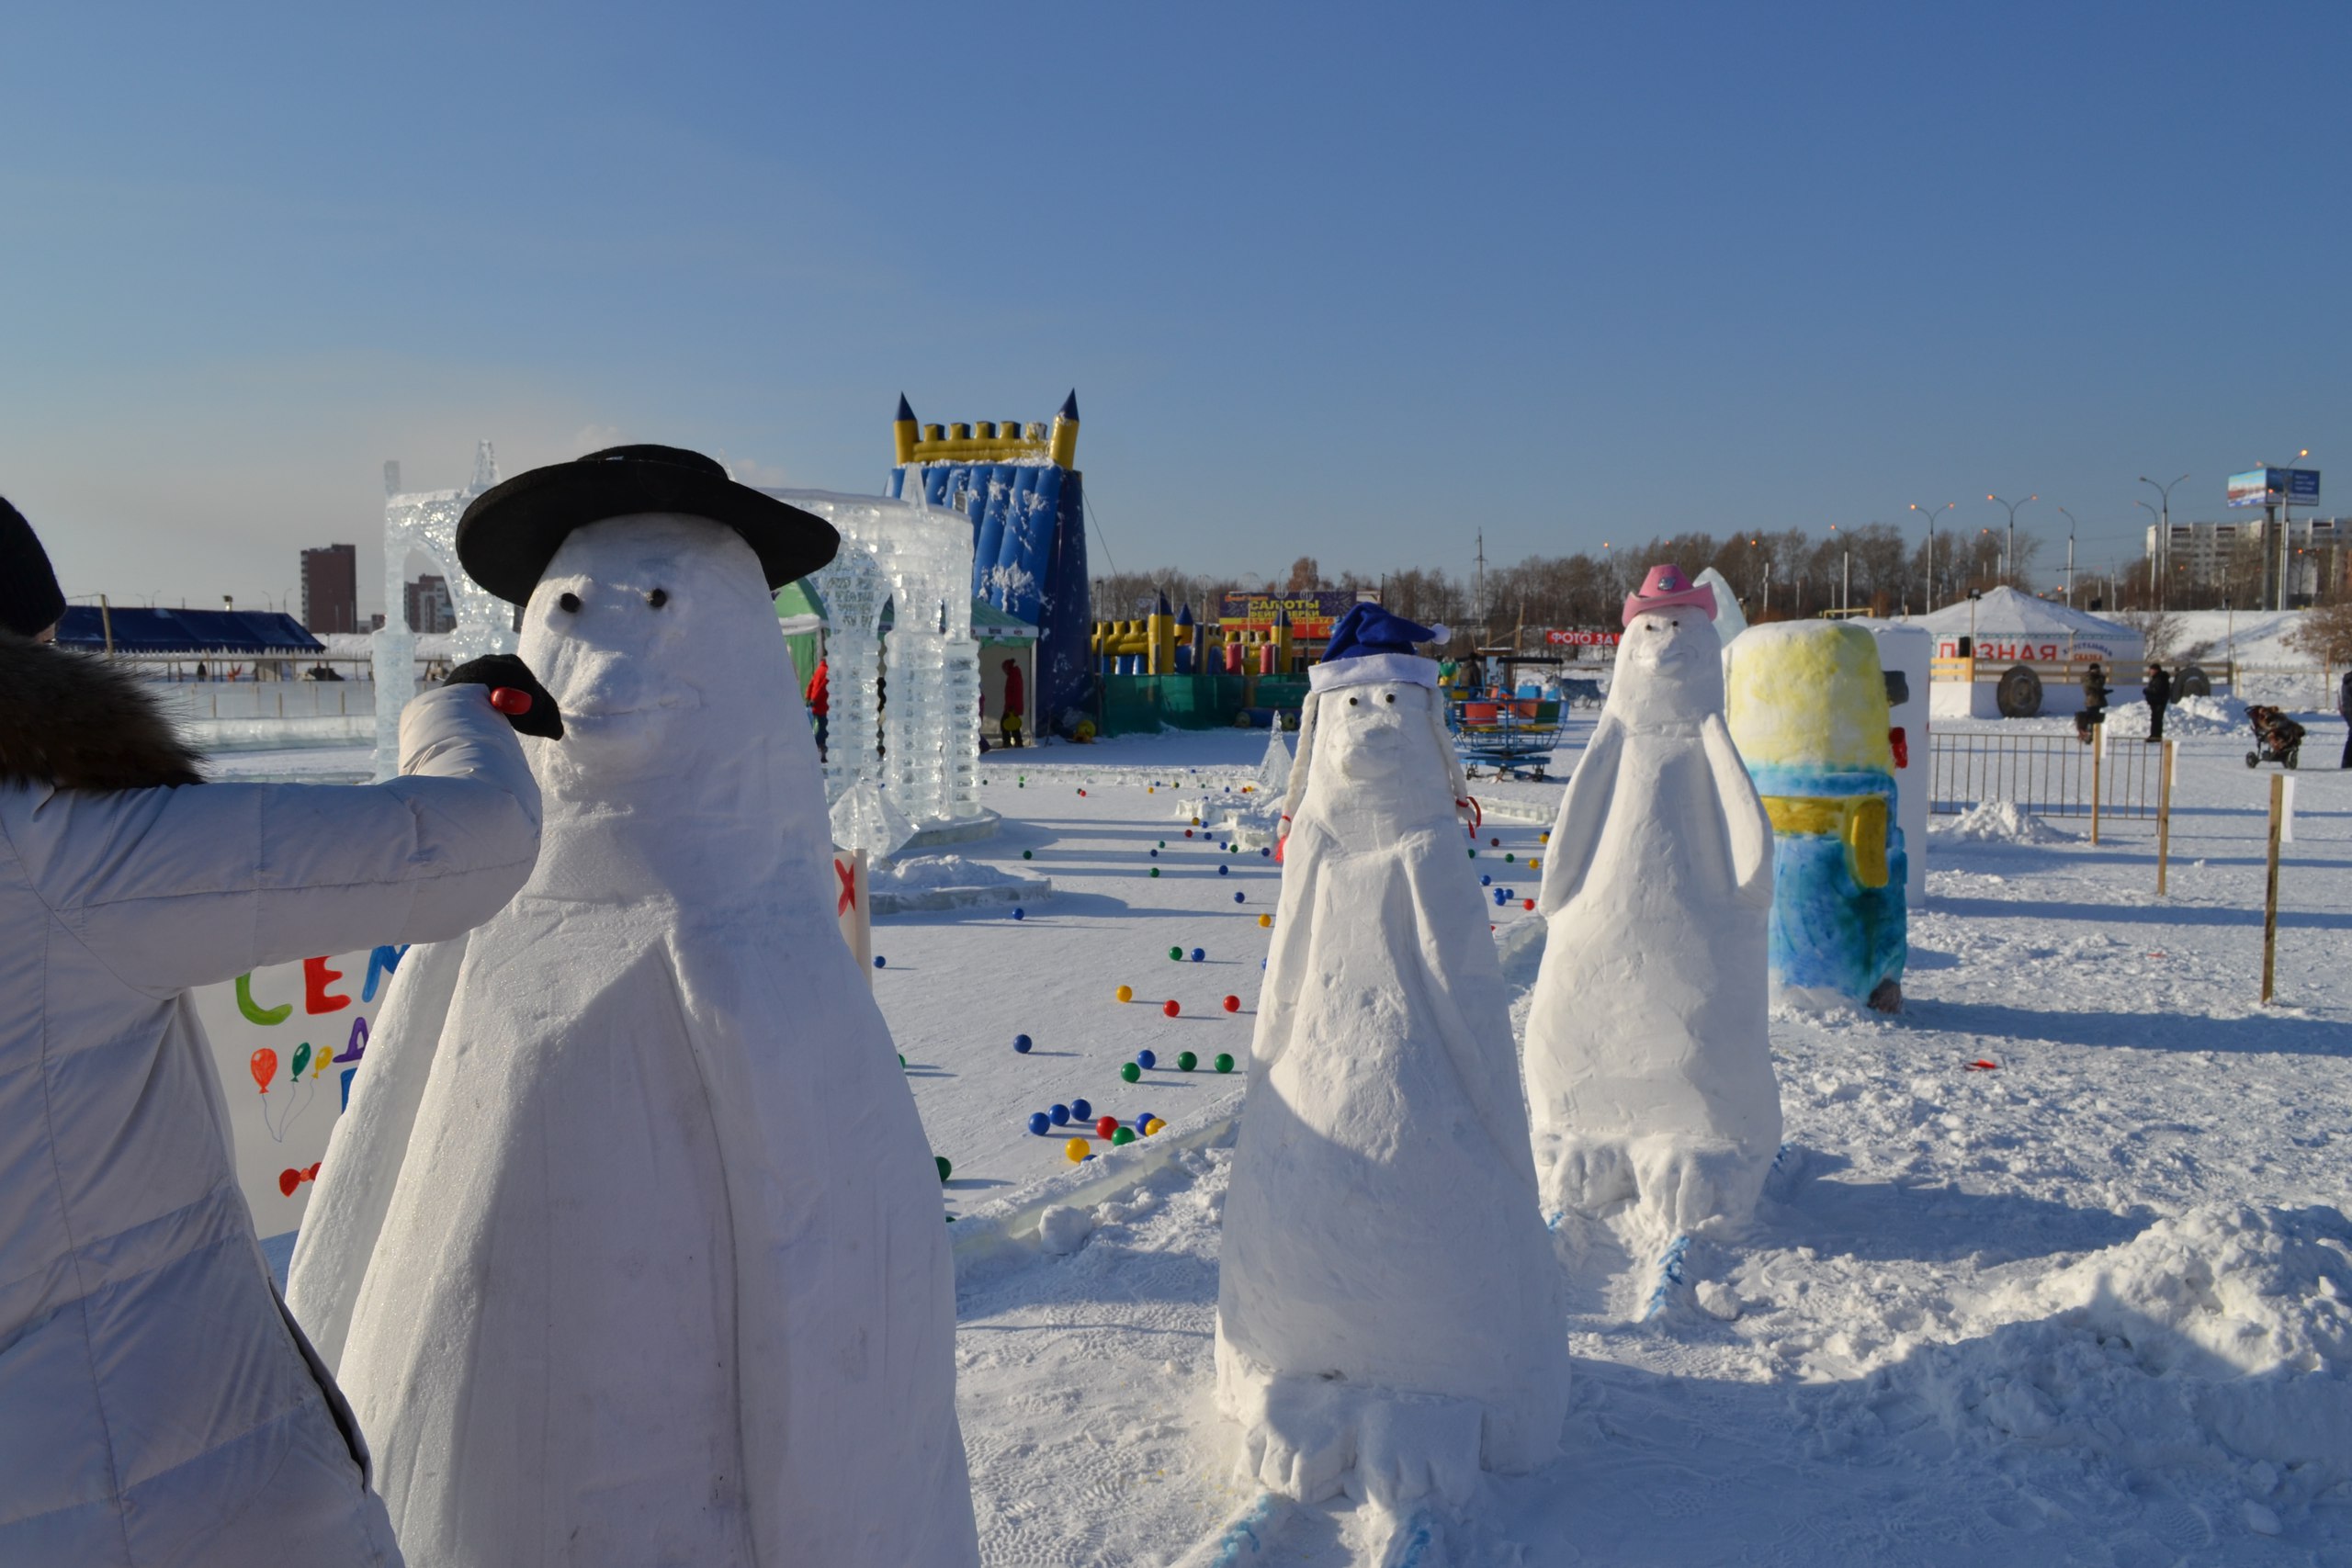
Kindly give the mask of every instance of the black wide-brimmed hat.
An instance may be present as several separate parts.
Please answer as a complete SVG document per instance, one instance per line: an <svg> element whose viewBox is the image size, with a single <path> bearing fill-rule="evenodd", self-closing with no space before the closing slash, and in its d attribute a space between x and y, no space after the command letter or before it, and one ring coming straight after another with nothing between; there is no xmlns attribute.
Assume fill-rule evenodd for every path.
<svg viewBox="0 0 2352 1568"><path fill-rule="evenodd" d="M525 604L566 537L578 528L610 517L667 512L705 518L734 529L757 553L770 592L830 563L840 546L837 531L823 519L729 479L721 465L698 452L643 443L605 449L569 462L526 471L484 491L469 505L457 528L456 547L461 567L479 585L509 603Z"/></svg>

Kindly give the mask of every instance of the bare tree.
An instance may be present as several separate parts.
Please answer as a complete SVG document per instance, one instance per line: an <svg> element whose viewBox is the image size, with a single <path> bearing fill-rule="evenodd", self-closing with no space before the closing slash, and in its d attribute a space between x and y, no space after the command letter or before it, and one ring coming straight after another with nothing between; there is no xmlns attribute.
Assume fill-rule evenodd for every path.
<svg viewBox="0 0 2352 1568"><path fill-rule="evenodd" d="M1316 590L1323 585L1318 565L1313 558L1303 556L1293 561L1284 587L1286 592L1296 592Z"/></svg>

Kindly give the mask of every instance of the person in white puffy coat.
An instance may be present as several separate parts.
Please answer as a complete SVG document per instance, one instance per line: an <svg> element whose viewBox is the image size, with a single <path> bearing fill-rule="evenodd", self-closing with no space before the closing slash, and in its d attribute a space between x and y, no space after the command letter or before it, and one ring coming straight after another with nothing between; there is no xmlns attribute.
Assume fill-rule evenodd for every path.
<svg viewBox="0 0 2352 1568"><path fill-rule="evenodd" d="M223 1094L187 988L322 952L451 938L488 919L526 882L537 852L540 797L511 728L481 684L451 685L421 695L402 716L402 777L378 786L199 784L189 756L133 681L100 661L20 636L54 593L24 593L22 519L0 502L0 1562L11 1568L315 1568L401 1562L348 1409L277 1300L232 1171Z"/></svg>

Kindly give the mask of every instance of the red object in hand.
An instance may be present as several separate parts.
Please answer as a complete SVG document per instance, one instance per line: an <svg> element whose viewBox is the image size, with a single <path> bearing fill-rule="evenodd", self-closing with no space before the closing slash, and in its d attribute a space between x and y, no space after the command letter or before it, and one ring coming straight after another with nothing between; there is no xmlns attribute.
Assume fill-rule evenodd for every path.
<svg viewBox="0 0 2352 1568"><path fill-rule="evenodd" d="M534 699L530 693L516 688L501 687L492 690L489 700L495 710L511 716L520 716L529 713L534 705Z"/></svg>
<svg viewBox="0 0 2352 1568"><path fill-rule="evenodd" d="M1229 1013L1237 1013L1240 1008L1240 1001L1238 996L1228 995L1223 998L1223 1009Z"/></svg>
<svg viewBox="0 0 2352 1568"><path fill-rule="evenodd" d="M1166 1001L1163 1005L1163 1012L1165 1016L1172 1018L1179 1016L1181 1010L1178 1001L1172 998Z"/></svg>
<svg viewBox="0 0 2352 1568"><path fill-rule="evenodd" d="M1889 739L1894 762L1897 769L1908 768L1907 737L1904 727L1894 727L1890 729Z"/></svg>
<svg viewBox="0 0 2352 1568"><path fill-rule="evenodd" d="M1106 1115L1099 1120L1095 1126L1096 1134L1103 1139L1109 1139L1117 1129L1119 1124L1115 1117Z"/></svg>

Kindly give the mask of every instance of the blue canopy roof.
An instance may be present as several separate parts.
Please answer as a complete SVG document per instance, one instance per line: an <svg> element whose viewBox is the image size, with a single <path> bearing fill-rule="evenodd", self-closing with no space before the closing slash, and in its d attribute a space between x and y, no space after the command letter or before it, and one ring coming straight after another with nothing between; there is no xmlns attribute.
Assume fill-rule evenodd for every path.
<svg viewBox="0 0 2352 1568"><path fill-rule="evenodd" d="M101 650L107 647L107 623L110 619L112 646L117 652L206 654L234 653L256 656L317 654L325 648L290 615L265 612L174 609L160 607L114 607L104 615L97 606L68 606L57 628L57 643L79 649Z"/></svg>

